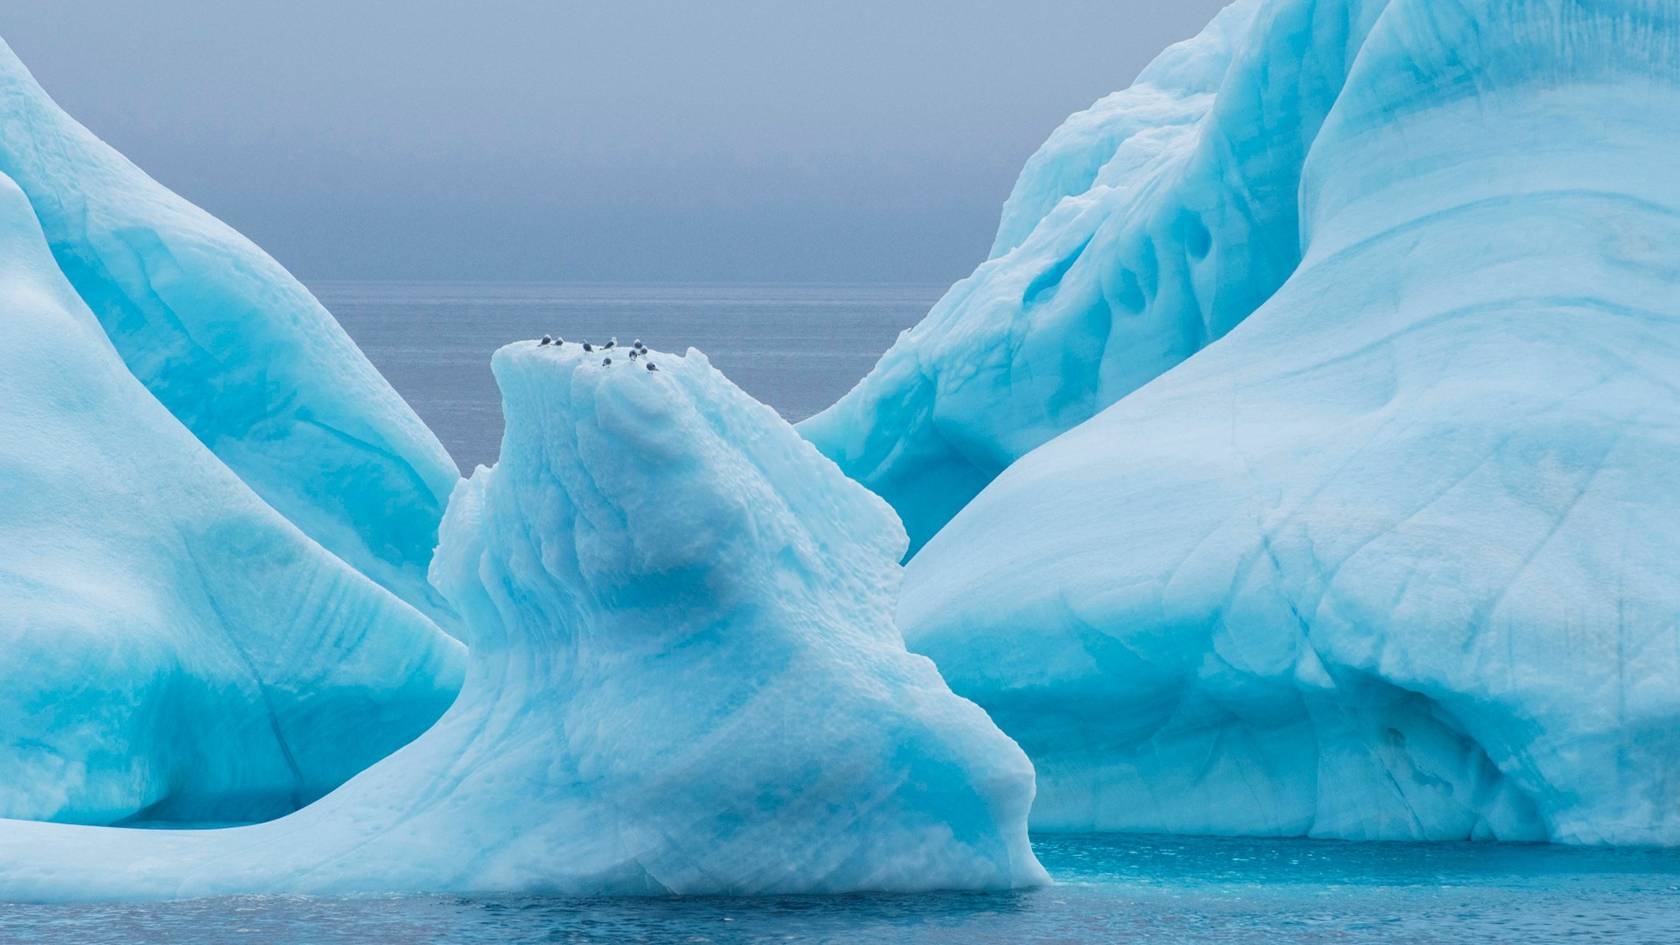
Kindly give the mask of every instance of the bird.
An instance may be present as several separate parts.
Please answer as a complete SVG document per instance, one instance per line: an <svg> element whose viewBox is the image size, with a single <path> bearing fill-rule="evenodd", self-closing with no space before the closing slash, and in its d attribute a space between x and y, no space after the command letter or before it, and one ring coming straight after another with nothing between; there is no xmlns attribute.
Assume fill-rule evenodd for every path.
<svg viewBox="0 0 1680 945"><path fill-rule="evenodd" d="M645 347L643 343L640 339L635 339L632 344L633 348L639 349L643 349Z"/></svg>
<svg viewBox="0 0 1680 945"><path fill-rule="evenodd" d="M603 348L609 350L617 346L617 340L615 335L606 344Z"/></svg>
<svg viewBox="0 0 1680 945"><path fill-rule="evenodd" d="M658 370L655 364L649 361L646 366L646 371L653 372Z"/></svg>
<svg viewBox="0 0 1680 945"><path fill-rule="evenodd" d="M562 337L556 336L553 344L557 347L564 346L564 340Z"/></svg>
<svg viewBox="0 0 1680 945"><path fill-rule="evenodd" d="M629 359L633 361L637 359L639 353L637 349L632 348L628 354Z"/></svg>
<svg viewBox="0 0 1680 945"><path fill-rule="evenodd" d="M593 352L594 350L593 346L589 342L585 341L583 344L583 350L586 352Z"/></svg>
<svg viewBox="0 0 1680 945"><path fill-rule="evenodd" d="M612 364L612 360L609 356L608 358L603 359L602 364L604 366L609 366Z"/></svg>
<svg viewBox="0 0 1680 945"><path fill-rule="evenodd" d="M539 346L547 346L552 343L552 339L549 335L544 335L539 342Z"/></svg>

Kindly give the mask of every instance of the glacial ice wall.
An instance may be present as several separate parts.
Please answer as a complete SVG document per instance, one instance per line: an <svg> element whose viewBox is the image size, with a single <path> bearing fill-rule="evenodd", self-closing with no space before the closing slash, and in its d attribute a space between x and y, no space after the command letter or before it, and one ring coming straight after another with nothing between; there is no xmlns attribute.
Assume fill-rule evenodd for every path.
<svg viewBox="0 0 1680 945"><path fill-rule="evenodd" d="M1036 827L1401 839L1488 837L1589 843L1680 844L1680 534L1680 398L1680 179L1672 157L1680 118L1680 7L1667 0L1272 0L1260 9L1239 61L1298 75L1298 63L1351 63L1322 127L1300 147L1303 263L1274 296L1220 341L1005 471L910 563L900 619L912 648L933 656L956 691L978 701L1033 757L1039 778ZM1243 99L1256 124L1291 124L1261 98Z"/></svg>
<svg viewBox="0 0 1680 945"><path fill-rule="evenodd" d="M25 194L0 174L0 598L0 816L102 823L130 819L221 821L275 817L318 797L414 737L442 714L459 686L463 663L460 647L411 608L315 544L255 495L134 380L93 316L60 272Z"/></svg>
<svg viewBox="0 0 1680 945"><path fill-rule="evenodd" d="M439 605L424 577L446 498L460 475L443 448L308 291L262 250L216 219L167 190L57 107L4 42L0 40L0 170L26 192L60 267L99 321L129 369L172 413L262 498L326 548L424 611Z"/></svg>
<svg viewBox="0 0 1680 945"><path fill-rule="evenodd" d="M699 355L651 354L656 372L624 356L518 342L493 357L508 422L499 463L459 485L449 505L431 577L463 616L472 658L460 699L427 734L317 803L279 821L228 830L129 831L0 820L0 899L172 897L245 892L536 891L575 893L790 893L1016 887L1045 881L1025 834L1034 781L1028 759L973 704L952 695L929 660L906 652L892 620L906 538L892 511L823 458L771 410L733 387Z"/></svg>

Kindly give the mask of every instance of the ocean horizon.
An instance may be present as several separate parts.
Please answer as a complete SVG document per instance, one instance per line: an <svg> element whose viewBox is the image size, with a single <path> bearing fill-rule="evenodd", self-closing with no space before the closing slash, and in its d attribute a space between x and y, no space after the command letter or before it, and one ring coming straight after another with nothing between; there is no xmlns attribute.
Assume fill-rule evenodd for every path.
<svg viewBox="0 0 1680 945"><path fill-rule="evenodd" d="M489 368L490 354L503 344L550 334L599 344L616 335L624 344L638 338L657 348L677 352L697 347L732 381L794 423L823 410L857 383L902 332L920 320L948 287L930 283L748 283L512 282L317 280L307 284L374 364L441 440L464 472L495 462L503 422L500 398Z"/></svg>

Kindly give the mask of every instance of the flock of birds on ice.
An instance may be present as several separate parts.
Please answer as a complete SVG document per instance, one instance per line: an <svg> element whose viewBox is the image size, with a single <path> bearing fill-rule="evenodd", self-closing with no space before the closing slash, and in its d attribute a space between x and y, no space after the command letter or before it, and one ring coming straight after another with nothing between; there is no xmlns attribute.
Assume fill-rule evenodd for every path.
<svg viewBox="0 0 1680 945"><path fill-rule="evenodd" d="M654 372L658 370L657 366L649 359L651 353L640 339L633 341L628 351L629 360L633 363L642 358L647 371ZM538 347L551 346L558 348L567 344L563 338L544 335L538 343ZM615 335L604 345L600 347L601 351L612 351L618 347L618 340ZM597 350L590 342L585 341L580 344L584 352L591 353ZM610 355L603 359L602 366L612 366L613 360Z"/></svg>

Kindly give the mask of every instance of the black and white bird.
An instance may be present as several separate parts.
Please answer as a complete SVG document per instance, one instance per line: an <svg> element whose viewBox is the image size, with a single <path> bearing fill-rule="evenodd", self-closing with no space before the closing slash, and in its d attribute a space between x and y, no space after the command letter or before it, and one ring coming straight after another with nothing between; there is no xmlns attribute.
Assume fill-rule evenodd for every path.
<svg viewBox="0 0 1680 945"><path fill-rule="evenodd" d="M628 356L631 361L633 361L637 359L639 353L636 349L632 348L629 352Z"/></svg>
<svg viewBox="0 0 1680 945"><path fill-rule="evenodd" d="M562 337L556 336L554 342L554 346L559 347L564 346L564 340Z"/></svg>
<svg viewBox="0 0 1680 945"><path fill-rule="evenodd" d="M617 346L617 340L615 335L604 345L604 350L609 350Z"/></svg>
<svg viewBox="0 0 1680 945"><path fill-rule="evenodd" d="M645 348L644 343L639 339L637 339L632 342L632 347L636 349L641 350Z"/></svg>
<svg viewBox="0 0 1680 945"><path fill-rule="evenodd" d="M649 361L646 366L646 371L653 372L658 370L655 364Z"/></svg>
<svg viewBox="0 0 1680 945"><path fill-rule="evenodd" d="M552 343L552 339L549 335L544 335L539 342L539 346L547 346Z"/></svg>
<svg viewBox="0 0 1680 945"><path fill-rule="evenodd" d="M612 359L609 357L603 359L602 364L604 366L610 366L612 363Z"/></svg>
<svg viewBox="0 0 1680 945"><path fill-rule="evenodd" d="M595 350L590 342L585 341L583 344L583 350L586 352L592 352Z"/></svg>

